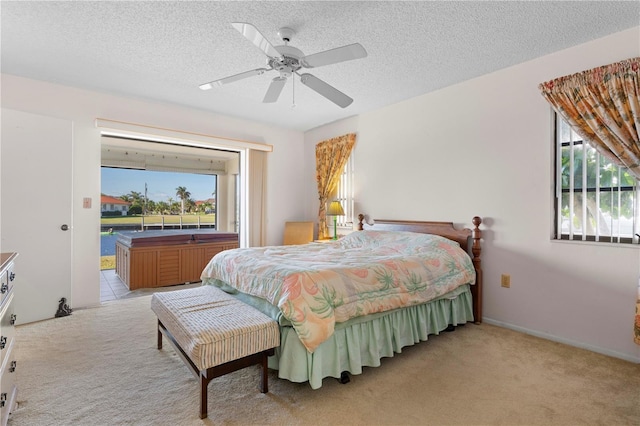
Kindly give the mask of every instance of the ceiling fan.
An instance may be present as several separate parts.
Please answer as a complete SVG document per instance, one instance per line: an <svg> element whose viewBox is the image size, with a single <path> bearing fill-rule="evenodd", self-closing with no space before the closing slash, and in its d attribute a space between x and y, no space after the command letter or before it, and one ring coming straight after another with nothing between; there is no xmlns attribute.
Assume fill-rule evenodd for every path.
<svg viewBox="0 0 640 426"><path fill-rule="evenodd" d="M354 100L322 80L309 73L298 73L302 68L313 68L366 57L367 53L363 46L358 43L348 45L305 56L302 51L288 44L295 33L291 28L284 27L279 29L278 34L284 44L279 46L273 46L260 32L257 28L248 23L237 22L231 24L267 56L267 68L258 68L203 84L199 86L203 91L231 83L269 71L276 71L280 74L273 79L263 99L263 103L272 103L277 101L283 89L288 78L295 74L299 76L302 83L342 108L349 106Z"/></svg>

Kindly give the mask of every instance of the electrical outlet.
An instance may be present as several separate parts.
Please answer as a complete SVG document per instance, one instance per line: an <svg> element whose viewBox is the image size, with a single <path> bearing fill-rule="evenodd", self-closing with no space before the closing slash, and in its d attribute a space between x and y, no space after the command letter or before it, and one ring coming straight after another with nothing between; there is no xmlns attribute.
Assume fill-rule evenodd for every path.
<svg viewBox="0 0 640 426"><path fill-rule="evenodd" d="M502 274L501 277L501 286L506 288L510 288L510 275L506 274Z"/></svg>

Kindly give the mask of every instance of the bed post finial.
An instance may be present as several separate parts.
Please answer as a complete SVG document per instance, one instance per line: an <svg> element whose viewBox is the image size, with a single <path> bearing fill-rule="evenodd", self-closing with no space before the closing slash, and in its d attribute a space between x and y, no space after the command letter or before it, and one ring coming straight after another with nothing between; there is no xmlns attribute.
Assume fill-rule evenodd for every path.
<svg viewBox="0 0 640 426"><path fill-rule="evenodd" d="M358 227L358 231L362 231L363 229L364 214L358 214L358 220L359 218Z"/></svg>
<svg viewBox="0 0 640 426"><path fill-rule="evenodd" d="M472 219L472 223L473 223L475 227L473 231L475 233L473 234L477 233L479 234L478 237L481 237L482 232L481 231L479 228L479 227L482 222L482 218L478 216L476 216ZM475 234L474 237L475 239Z"/></svg>
<svg viewBox="0 0 640 426"><path fill-rule="evenodd" d="M480 240L482 237L482 232L479 228L479 226L482 222L482 218L476 216L471 220L475 227L472 231L472 236L473 240L472 251L474 258L478 258L479 262L480 254Z"/></svg>

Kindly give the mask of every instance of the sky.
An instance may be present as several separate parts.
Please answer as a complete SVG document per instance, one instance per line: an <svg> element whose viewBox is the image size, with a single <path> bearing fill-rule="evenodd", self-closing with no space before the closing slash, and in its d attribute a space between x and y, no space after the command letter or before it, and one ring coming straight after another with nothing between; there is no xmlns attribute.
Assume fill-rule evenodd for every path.
<svg viewBox="0 0 640 426"><path fill-rule="evenodd" d="M146 182L148 199L157 202L163 201L167 202L170 197L174 201L179 201L175 190L180 186L185 187L187 191L191 193L191 198L195 201L202 201L214 197L216 182L216 175L209 175L169 172L162 172L101 167L101 193L118 198L122 195L128 194L134 191L144 195Z"/></svg>

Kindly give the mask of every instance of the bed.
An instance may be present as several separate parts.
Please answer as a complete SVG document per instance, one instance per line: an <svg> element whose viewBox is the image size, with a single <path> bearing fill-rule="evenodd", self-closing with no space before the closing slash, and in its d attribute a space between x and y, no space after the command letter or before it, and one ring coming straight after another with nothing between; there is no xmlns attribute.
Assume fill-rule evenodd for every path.
<svg viewBox="0 0 640 426"><path fill-rule="evenodd" d="M269 359L269 367L278 371L278 376L293 382L308 382L313 389L321 388L323 378L332 377L347 381L349 374L361 374L364 367L379 367L381 359L401 352L403 347L427 340L429 336L465 323L482 321L482 286L480 217L473 217L474 229L456 229L452 222L436 222L375 220L373 226L364 222L364 215L359 215L358 230L335 241L294 246L274 246L236 249L222 252L213 257L202 272L202 284L216 286L266 314L278 322L281 334L280 345Z"/></svg>

